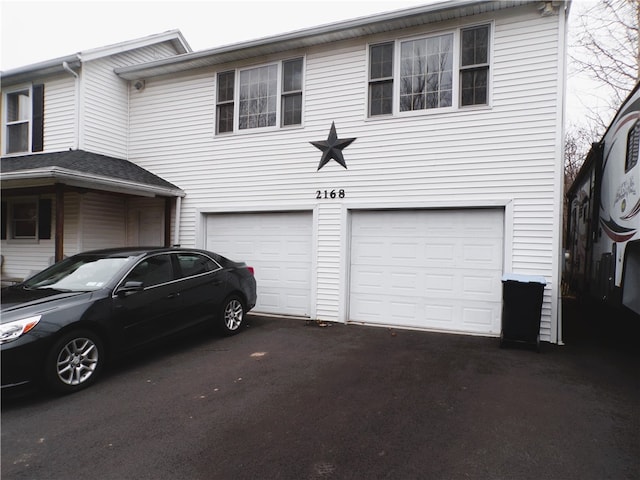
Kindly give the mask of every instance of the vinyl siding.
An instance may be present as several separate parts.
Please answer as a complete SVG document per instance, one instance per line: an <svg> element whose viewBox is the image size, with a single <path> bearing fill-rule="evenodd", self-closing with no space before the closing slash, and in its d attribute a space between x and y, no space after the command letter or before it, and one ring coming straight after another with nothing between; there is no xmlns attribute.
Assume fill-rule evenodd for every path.
<svg viewBox="0 0 640 480"><path fill-rule="evenodd" d="M128 97L129 93L128 82L120 78L113 73L114 68L158 59L177 54L168 41L164 43L137 49L106 57L86 62L83 67L82 74L83 92L82 127L81 148L90 151L121 158L127 158L129 113Z"/></svg>
<svg viewBox="0 0 640 480"><path fill-rule="evenodd" d="M80 211L81 239L80 247L81 251L124 246L126 241L126 221L125 210L126 206L124 197L91 192L83 195L81 200Z"/></svg>
<svg viewBox="0 0 640 480"><path fill-rule="evenodd" d="M76 95L75 78L69 75L53 78L45 82L44 121L44 151L59 151L75 148L76 120Z"/></svg>
<svg viewBox="0 0 640 480"><path fill-rule="evenodd" d="M76 192L68 192L65 194L64 211L64 236L63 245L64 256L72 256L82 251L80 229L81 225L80 212L80 207L82 196Z"/></svg>
<svg viewBox="0 0 640 480"><path fill-rule="evenodd" d="M561 131L559 52L559 17L540 17L534 5L499 13L497 17L470 18L468 22L494 21L491 73L491 107L423 112L372 119L366 118L367 81L367 41L343 42L311 49L306 52L303 127L245 132L215 137L215 71L205 71L168 78L153 78L142 92L131 92L131 159L188 192L183 202L180 243L186 246L201 244L198 223L203 212L284 209L288 206L318 208L317 241L317 317L341 321L341 265L345 265L340 244L347 241L342 212L349 208L450 205L483 206L495 201L512 204L512 236L506 240L509 256L504 269L545 276L548 282L543 317L543 339L551 338L553 304L557 295L558 184L559 167L557 131ZM320 172L316 172L321 153L308 142L327 139L331 122L335 122L339 138L357 138L344 152L348 171L332 160ZM345 189L344 200L315 200L316 190ZM370 41L389 40L429 30L424 29L378 37ZM447 28L455 24L442 24L433 29ZM219 71L235 67L221 66Z"/></svg>
<svg viewBox="0 0 640 480"><path fill-rule="evenodd" d="M53 261L55 250L55 238L54 232L56 204L55 198L51 195L42 195L38 198L52 200L52 232L51 239L27 240L1 240L0 245L1 253L4 258L4 262L2 266L2 276L11 277L26 278L50 265ZM27 249L29 253L25 255Z"/></svg>

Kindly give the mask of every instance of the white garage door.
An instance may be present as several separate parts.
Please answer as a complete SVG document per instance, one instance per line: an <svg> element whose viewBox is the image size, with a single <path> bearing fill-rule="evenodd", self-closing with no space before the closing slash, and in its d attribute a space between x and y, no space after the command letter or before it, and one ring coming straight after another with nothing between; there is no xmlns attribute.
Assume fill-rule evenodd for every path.
<svg viewBox="0 0 640 480"><path fill-rule="evenodd" d="M307 212L280 212L278 213L212 214L207 216L206 225L206 248L236 261L244 261L255 268L255 275L258 287L258 299L254 312L303 316L310 316L312 221L312 214Z"/></svg>
<svg viewBox="0 0 640 480"><path fill-rule="evenodd" d="M461 210L364 211L352 213L352 228L349 321L417 328L485 334L499 334L501 310L503 239L503 209L467 209Z"/></svg>

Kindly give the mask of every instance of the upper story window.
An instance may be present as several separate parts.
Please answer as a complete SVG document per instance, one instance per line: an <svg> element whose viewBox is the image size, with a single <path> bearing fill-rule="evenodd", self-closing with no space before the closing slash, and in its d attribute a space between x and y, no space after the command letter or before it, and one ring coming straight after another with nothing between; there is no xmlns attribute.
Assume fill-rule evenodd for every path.
<svg viewBox="0 0 640 480"><path fill-rule="evenodd" d="M375 45L371 46L370 51L369 74L369 95L370 115L383 115L392 113L393 98L393 55L394 45L392 41L384 44Z"/></svg>
<svg viewBox="0 0 640 480"><path fill-rule="evenodd" d="M277 64L240 71L239 106L239 127L241 130L245 129L272 126L276 126L277 94Z"/></svg>
<svg viewBox="0 0 640 480"><path fill-rule="evenodd" d="M303 65L302 57L273 64L221 73L217 74L217 109L216 130L218 134L250 129L281 126L300 125L302 121Z"/></svg>
<svg viewBox="0 0 640 480"><path fill-rule="evenodd" d="M217 77L217 106L216 111L217 123L216 132L219 133L233 132L234 104L234 95L235 73L234 71L219 73Z"/></svg>
<svg viewBox="0 0 640 480"><path fill-rule="evenodd" d="M636 121L632 128L630 130L628 134L626 154L625 165L625 172L630 170L637 165L638 161L639 152L640 146L640 122Z"/></svg>
<svg viewBox="0 0 640 480"><path fill-rule="evenodd" d="M482 25L424 37L373 45L369 49L369 117L413 111L488 104L489 70L489 50L490 25Z"/></svg>
<svg viewBox="0 0 640 480"><path fill-rule="evenodd" d="M299 125L302 123L302 96L303 86L302 82L303 76L303 58L299 58L283 62L282 67L283 71L282 90L282 126Z"/></svg>
<svg viewBox="0 0 640 480"><path fill-rule="evenodd" d="M7 110L6 121L7 136L6 153L29 152L29 143L31 112L31 105L30 90L23 90L7 94L6 99Z"/></svg>
<svg viewBox="0 0 640 480"><path fill-rule="evenodd" d="M435 108L452 106L452 92L453 84L452 80L453 58L453 34L447 34L423 39L401 42L400 90L400 111L421 110Z"/></svg>
<svg viewBox="0 0 640 480"><path fill-rule="evenodd" d="M4 139L4 153L9 154L43 151L43 135L44 85L34 85L33 86L7 92L4 99L5 111L3 116L5 132Z"/></svg>
<svg viewBox="0 0 640 480"><path fill-rule="evenodd" d="M487 93L489 66L489 27L486 25L461 30L461 59L460 74L461 106L476 105L487 104Z"/></svg>

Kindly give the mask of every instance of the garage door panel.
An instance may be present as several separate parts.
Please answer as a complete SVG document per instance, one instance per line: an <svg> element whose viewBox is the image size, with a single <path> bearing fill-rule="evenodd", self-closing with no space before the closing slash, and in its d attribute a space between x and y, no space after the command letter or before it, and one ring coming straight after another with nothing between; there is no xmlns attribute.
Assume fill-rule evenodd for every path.
<svg viewBox="0 0 640 480"><path fill-rule="evenodd" d="M437 292L441 293L450 292L454 290L455 284L455 276L450 274L438 274L440 275L433 274L429 274L425 271L425 294L428 292Z"/></svg>
<svg viewBox="0 0 640 480"><path fill-rule="evenodd" d="M305 316L309 316L311 301L312 214L308 212L280 212L276 213L214 214L208 216L206 222L206 242L207 248L235 260L243 261L254 267L258 290L258 299L254 312Z"/></svg>
<svg viewBox="0 0 640 480"><path fill-rule="evenodd" d="M492 323L495 312L493 309L468 307L463 309L463 324L466 330L477 332L483 332L490 328Z"/></svg>
<svg viewBox="0 0 640 480"><path fill-rule="evenodd" d="M352 217L351 264L349 320L421 328L495 334L499 333L503 239L503 211L497 209L429 211L353 212Z"/></svg>
<svg viewBox="0 0 640 480"><path fill-rule="evenodd" d="M463 294L466 296L487 296L486 300L490 300L495 297L495 277L488 276L476 277L464 276L462 284Z"/></svg>

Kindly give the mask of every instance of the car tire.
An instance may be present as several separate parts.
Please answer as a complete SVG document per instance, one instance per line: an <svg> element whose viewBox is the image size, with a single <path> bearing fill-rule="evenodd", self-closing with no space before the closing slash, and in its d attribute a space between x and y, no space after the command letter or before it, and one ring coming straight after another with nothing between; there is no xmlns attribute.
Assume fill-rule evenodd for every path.
<svg viewBox="0 0 640 480"><path fill-rule="evenodd" d="M223 334L228 336L238 333L244 321L245 313L245 307L241 298L237 295L233 295L226 298L222 305L220 312L219 323L220 330Z"/></svg>
<svg viewBox="0 0 640 480"><path fill-rule="evenodd" d="M48 387L58 393L68 394L86 388L95 382L101 372L105 358L105 353L100 338L92 332L87 330L76 330L65 334L56 341L46 358L45 371L45 381Z"/></svg>

